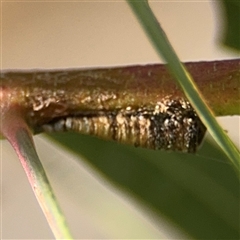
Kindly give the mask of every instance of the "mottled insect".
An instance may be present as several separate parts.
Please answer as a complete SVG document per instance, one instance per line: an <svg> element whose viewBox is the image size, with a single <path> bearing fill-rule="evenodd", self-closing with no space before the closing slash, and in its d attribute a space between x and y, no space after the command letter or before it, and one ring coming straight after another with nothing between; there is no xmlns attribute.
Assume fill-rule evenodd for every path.
<svg viewBox="0 0 240 240"><path fill-rule="evenodd" d="M42 126L42 129L47 132L62 131L74 131L86 134L94 135L102 138L115 140L122 143L126 143L142 147L154 149L177 150L187 152L195 152L197 148L200 144L204 136L206 129L189 103L189 102L183 99L175 100L165 99L164 101L156 104L154 108L144 108L132 109L130 106L125 109L121 109L112 111L104 111L92 112L55 119Z"/></svg>
<svg viewBox="0 0 240 240"><path fill-rule="evenodd" d="M34 133L61 131L74 131L85 134L95 135L102 138L115 140L119 142L154 149L177 150L187 152L195 152L203 139L206 129L181 90L163 65L149 65L145 66L137 66L87 70L79 69L54 70L46 71L42 70L30 71L1 71L1 93L7 103L19 106L26 121ZM208 105L214 110L216 115L233 114L238 111L239 77L240 59L221 62L211 62L189 63L185 64L193 76L200 90L208 95ZM232 79L225 78L224 74L229 67L232 74Z"/></svg>

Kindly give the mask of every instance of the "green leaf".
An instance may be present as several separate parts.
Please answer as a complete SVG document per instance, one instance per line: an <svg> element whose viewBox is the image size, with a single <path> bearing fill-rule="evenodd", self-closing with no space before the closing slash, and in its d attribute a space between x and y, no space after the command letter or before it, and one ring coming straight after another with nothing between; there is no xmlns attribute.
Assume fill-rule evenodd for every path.
<svg viewBox="0 0 240 240"><path fill-rule="evenodd" d="M162 151L155 151L127 146L108 141L100 140L96 138L72 133L59 133L51 135L51 138L62 144L75 153L87 159L87 163L100 172L103 176L126 192L151 208L156 214L165 218L176 225L188 234L195 239L238 239L240 234L239 225L239 183L238 179L222 151L205 142L200 152L196 155Z"/></svg>
<svg viewBox="0 0 240 240"><path fill-rule="evenodd" d="M225 22L223 38L223 43L228 46L237 50L240 50L240 1L238 0L222 0L223 9Z"/></svg>

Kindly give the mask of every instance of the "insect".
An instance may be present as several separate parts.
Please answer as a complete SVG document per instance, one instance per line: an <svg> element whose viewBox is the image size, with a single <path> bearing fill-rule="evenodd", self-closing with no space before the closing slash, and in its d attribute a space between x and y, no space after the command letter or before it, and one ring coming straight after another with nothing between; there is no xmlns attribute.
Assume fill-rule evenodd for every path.
<svg viewBox="0 0 240 240"><path fill-rule="evenodd" d="M147 65L101 69L71 69L46 71L42 70L32 71L2 71L1 76L1 83L2 93L7 93L8 101L20 106L26 121L34 133L62 131L75 131L81 133L94 135L102 138L115 140L120 142L153 149L176 150L186 152L195 152L203 140L206 129L189 102L169 74L164 65ZM212 72L221 76L222 70L230 67L238 69L240 60L231 60L224 63L216 62L187 63L186 66L197 81L200 89L205 87L209 91L217 92L218 83L216 75L211 81ZM219 104L216 94L209 102L212 109ZM237 90L237 87L225 84L225 88L230 87ZM238 83L231 80L231 84L238 84Z"/></svg>
<svg viewBox="0 0 240 240"><path fill-rule="evenodd" d="M125 109L116 110L107 112L103 111L88 113L56 119L42 126L42 129L47 132L60 131L73 131L98 136L107 139L112 139L122 143L126 143L138 146L155 149L176 150L187 152L195 152L202 140L204 136L206 129L188 102L182 99L180 100L173 100L165 99L165 102L160 102L152 109L143 108L133 109L130 106Z"/></svg>

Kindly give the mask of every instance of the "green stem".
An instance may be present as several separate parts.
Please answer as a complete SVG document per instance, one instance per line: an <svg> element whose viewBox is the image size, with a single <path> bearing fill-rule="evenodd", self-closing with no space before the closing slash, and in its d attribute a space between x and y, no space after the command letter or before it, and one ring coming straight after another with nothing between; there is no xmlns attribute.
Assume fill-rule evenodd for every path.
<svg viewBox="0 0 240 240"><path fill-rule="evenodd" d="M17 110L13 107L11 110L5 111L2 115L1 128L2 134L6 137L13 147L17 154L25 171L28 178L30 184L46 218L53 233L56 239L72 239L72 237L66 223L65 219L57 202L52 189L46 175L43 167L36 152L33 140L30 132L26 124Z"/></svg>
<svg viewBox="0 0 240 240"><path fill-rule="evenodd" d="M159 24L148 4L147 1L134 1L128 0L129 4L136 15L145 31L158 52L159 56L164 58L168 62L168 66L174 76L178 81L185 93L187 97L196 110L202 121L208 129L210 133L219 145L224 151L238 172L239 175L240 167L240 156L239 151L222 129L217 122L213 114L209 108L205 104L201 95L198 91L196 86L190 75L180 61L163 30Z"/></svg>

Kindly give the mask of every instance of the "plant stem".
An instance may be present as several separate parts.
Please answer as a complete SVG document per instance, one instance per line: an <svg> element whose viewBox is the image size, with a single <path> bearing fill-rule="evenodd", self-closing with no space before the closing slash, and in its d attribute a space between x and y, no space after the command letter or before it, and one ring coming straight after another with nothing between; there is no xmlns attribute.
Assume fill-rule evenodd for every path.
<svg viewBox="0 0 240 240"><path fill-rule="evenodd" d="M181 63L179 59L171 45L167 37L150 8L147 1L134 1L128 0L128 2L141 24L157 51L160 57L162 57L168 62L168 66L174 76L178 81L185 93L187 97L193 106L203 122L213 137L219 145L224 151L238 172L239 176L240 168L240 154L238 150L217 122L213 114L209 108L205 104L203 99L190 75L185 68Z"/></svg>
<svg viewBox="0 0 240 240"><path fill-rule="evenodd" d="M3 111L1 122L1 128L2 134L6 137L13 147L16 152L25 171L30 184L46 218L51 229L56 239L72 239L70 232L66 224L66 221L58 204L55 197L42 165L36 152L32 136L27 125L26 124L18 110L14 107L13 107L7 111Z"/></svg>

